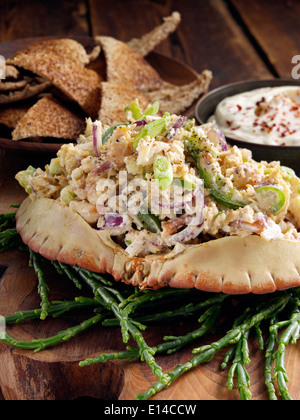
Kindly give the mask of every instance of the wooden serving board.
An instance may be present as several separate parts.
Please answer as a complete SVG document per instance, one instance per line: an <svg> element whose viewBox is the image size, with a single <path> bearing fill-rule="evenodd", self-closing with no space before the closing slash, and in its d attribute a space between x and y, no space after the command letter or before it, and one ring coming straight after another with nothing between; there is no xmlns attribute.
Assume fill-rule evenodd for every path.
<svg viewBox="0 0 300 420"><path fill-rule="evenodd" d="M132 400L139 393L149 388L156 380L147 365L141 362L134 363L117 361L81 368L77 363L83 359L106 351L121 351L125 348L118 329L105 328L100 325L63 344L35 353L14 348L0 342L0 386L3 400L65 400L83 397L90 397L105 400ZM19 310L34 309L39 308L40 300L37 291L37 280L33 270L28 265L28 254L15 250L0 254L0 315L7 315ZM184 375L169 388L153 398L159 400L213 400L240 399L237 390L229 392L226 385L227 373L219 368L225 353L221 352L211 362L194 369ZM7 150L0 152L0 212L9 211L10 204L20 203L25 194L14 179L15 173L31 164L44 164L50 157L35 155L25 155ZM30 321L7 327L7 331L16 339L25 340L51 336L83 320L80 315L68 314L61 318L42 321ZM263 378L264 360L254 337L251 342L251 364L248 370L252 381L251 391L254 399L267 399ZM290 391L294 399L300 399L299 383L300 379L300 344L288 348L286 364L290 382ZM58 279L53 271L46 274L49 282L51 300L71 299L81 294L77 289L66 280ZM146 331L146 340L151 346L160 343L164 335L179 335L191 327L188 320L184 323L176 323L156 326ZM190 347L172 356L158 356L157 360L165 372L182 363L188 361L191 356ZM217 336L207 336L199 344L207 344L217 339Z"/></svg>

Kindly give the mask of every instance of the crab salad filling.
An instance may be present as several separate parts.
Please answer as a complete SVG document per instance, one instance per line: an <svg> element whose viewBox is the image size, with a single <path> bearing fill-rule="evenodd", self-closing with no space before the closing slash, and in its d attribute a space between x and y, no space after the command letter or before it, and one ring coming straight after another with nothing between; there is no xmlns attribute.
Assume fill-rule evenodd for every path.
<svg viewBox="0 0 300 420"><path fill-rule="evenodd" d="M226 236L239 236L258 235L267 241L283 239L300 241L300 180L292 169L283 166L278 162L255 162L250 150L228 145L224 134L209 123L198 127L195 120L176 115L160 114L158 102L140 110L139 102L135 100L125 108L124 121L114 126L104 126L101 122L88 119L85 133L80 136L76 144L64 144L48 165L43 169L30 167L18 173L16 178L29 195L57 200L77 213L99 233L105 231L119 247L123 248L130 256L142 257L154 254L177 253L188 247Z"/></svg>

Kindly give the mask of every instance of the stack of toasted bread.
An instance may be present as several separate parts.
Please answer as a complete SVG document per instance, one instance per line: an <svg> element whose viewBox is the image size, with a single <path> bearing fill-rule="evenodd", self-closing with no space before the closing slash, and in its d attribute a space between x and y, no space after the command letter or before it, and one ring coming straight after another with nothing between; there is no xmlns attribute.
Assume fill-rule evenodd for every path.
<svg viewBox="0 0 300 420"><path fill-rule="evenodd" d="M56 140L58 142L75 141L84 130L86 118L100 119L103 124L111 125L124 119L124 108L137 97L142 107L154 102L159 101L161 112L183 113L202 93L208 90L212 77L211 72L207 70L195 76L195 80L188 84L179 86L171 84L164 80L145 58L160 42L168 37L179 25L181 18L179 12L175 12L165 19L163 23L139 39L133 39L127 43L108 36L96 36L89 53L81 42L71 39L52 39L33 44L19 51L6 61L6 78L0 82L0 124L11 131L11 139L15 141L26 140L44 142Z"/></svg>

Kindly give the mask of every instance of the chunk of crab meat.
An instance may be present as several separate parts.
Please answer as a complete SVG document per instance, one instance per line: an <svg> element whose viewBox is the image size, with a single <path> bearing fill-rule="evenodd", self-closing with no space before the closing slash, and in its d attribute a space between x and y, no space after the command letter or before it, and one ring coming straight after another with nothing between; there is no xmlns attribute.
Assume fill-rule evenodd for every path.
<svg viewBox="0 0 300 420"><path fill-rule="evenodd" d="M99 218L99 214L97 208L95 204L88 203L87 201L76 201L74 200L70 202L69 206L73 211L78 213L86 222L92 225L96 223L98 223L97 222Z"/></svg>
<svg viewBox="0 0 300 420"><path fill-rule="evenodd" d="M182 227L187 224L187 216L185 215L181 217L177 217L176 219L167 221L166 222L162 222L162 229L163 229L162 233L162 237L167 237L174 234L175 233Z"/></svg>
<svg viewBox="0 0 300 420"><path fill-rule="evenodd" d="M125 163L124 162L125 157L129 156L132 152L132 148L128 136L124 135L124 132L123 135L114 138L109 140L107 158L112 161L118 166L120 166Z"/></svg>
<svg viewBox="0 0 300 420"><path fill-rule="evenodd" d="M234 232L241 232L250 233L261 234L268 226L267 218L264 216L259 216L253 223L247 222L242 219L236 220L229 223L230 228L232 228Z"/></svg>

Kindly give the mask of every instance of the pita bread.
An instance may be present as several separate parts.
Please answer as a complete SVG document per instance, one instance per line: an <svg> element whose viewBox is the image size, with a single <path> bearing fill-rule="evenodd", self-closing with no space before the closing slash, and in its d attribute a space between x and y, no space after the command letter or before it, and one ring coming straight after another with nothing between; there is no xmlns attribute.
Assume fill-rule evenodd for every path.
<svg viewBox="0 0 300 420"><path fill-rule="evenodd" d="M32 83L34 79L30 77L24 77L24 78L19 80L15 80L11 81L12 80L7 80L0 82L0 92L7 92L17 90L19 90L23 88L28 84Z"/></svg>
<svg viewBox="0 0 300 420"><path fill-rule="evenodd" d="M87 64L90 64L97 60L97 59L99 56L101 51L101 47L98 45L96 45L88 55L89 63Z"/></svg>
<svg viewBox="0 0 300 420"><path fill-rule="evenodd" d="M132 49L132 50L144 57L152 51L158 45L164 40L167 39L170 34L176 30L181 21L181 17L180 13L175 11L171 16L164 18L164 22L162 25L158 26L151 31L140 38L134 38L126 44Z"/></svg>
<svg viewBox="0 0 300 420"><path fill-rule="evenodd" d="M100 105L100 84L101 80L99 75L92 70L84 68L79 64L61 55L54 51L35 50L30 48L26 51L20 52L14 57L10 59L11 63L18 67L28 70L46 79L59 89L71 99L78 103L83 110L92 118L96 118Z"/></svg>
<svg viewBox="0 0 300 420"><path fill-rule="evenodd" d="M300 242L285 240L267 241L256 235L252 235L245 238L234 236L226 237L186 248L180 251L158 256L148 256L144 258L129 258L125 251L112 241L107 232L96 233L84 219L68 207L63 207L58 201L46 198L34 198L28 197L21 206L17 214L17 229L26 245L49 260L57 260L67 264L79 266L95 272L111 274L116 280L144 288L159 288L167 286L178 288L195 288L203 291L233 294L243 294L248 293L263 294L300 286Z"/></svg>
<svg viewBox="0 0 300 420"><path fill-rule="evenodd" d="M12 133L12 139L16 141L27 138L44 137L49 137L66 139L71 140L76 140L85 129L85 120L69 110L56 100L50 96L46 96L33 105L19 122Z"/></svg>
<svg viewBox="0 0 300 420"><path fill-rule="evenodd" d="M209 70L204 70L197 78L196 80L187 85L180 86L176 86L166 82L164 82L161 89L146 93L152 102L158 101L160 103L160 107L161 111L166 112L168 110L175 114L180 114L187 110L186 109L190 107L197 98L208 90L210 84L212 79L212 74Z"/></svg>
<svg viewBox="0 0 300 420"><path fill-rule="evenodd" d="M127 88L120 84L115 83L103 82L102 84L101 101L101 105L99 115L99 120L104 124L113 125L118 123L124 119L124 110L127 105L137 98L142 109L146 109L151 102L149 98L140 92Z"/></svg>
<svg viewBox="0 0 300 420"><path fill-rule="evenodd" d="M51 82L45 80L40 78L34 78L30 84L26 84L24 88L16 90L11 90L0 94L0 105L5 104L9 104L21 101L34 97L50 88L51 86Z"/></svg>
<svg viewBox="0 0 300 420"><path fill-rule="evenodd" d="M124 84L128 88L145 93L160 88L163 82L158 73L141 56L124 43L111 37L103 36L95 37L96 42L99 42L104 52L106 60L107 68L106 73L108 82Z"/></svg>
<svg viewBox="0 0 300 420"><path fill-rule="evenodd" d="M19 79L20 75L20 72L13 66L6 63L5 70L6 79Z"/></svg>
<svg viewBox="0 0 300 420"><path fill-rule="evenodd" d="M16 104L18 105L13 105L8 107L2 108L0 108L0 124L2 124L11 129L14 129L17 125L20 120L24 117L31 105L27 104Z"/></svg>
<svg viewBox="0 0 300 420"><path fill-rule="evenodd" d="M69 59L82 66L86 65L90 62L90 58L82 44L72 39L64 39L59 39L47 40L37 43L30 44L29 46L24 49L19 51L8 60L8 64L13 62L14 58L18 57L20 55L31 53L50 53L54 52L60 55L65 58Z"/></svg>

